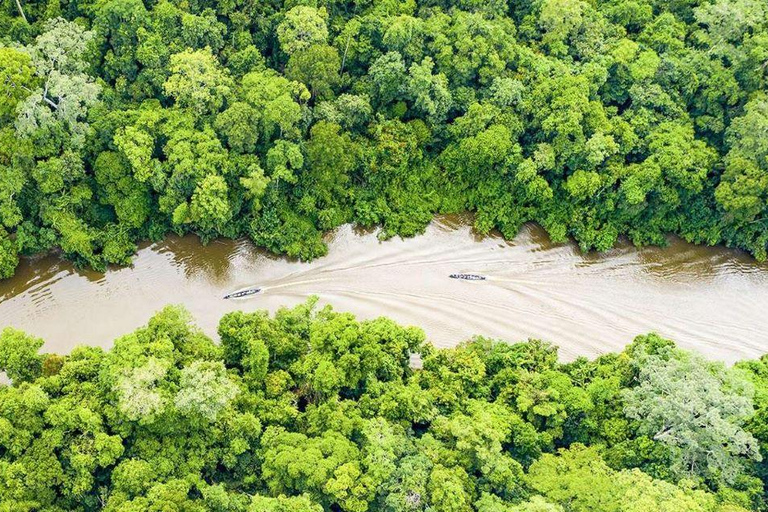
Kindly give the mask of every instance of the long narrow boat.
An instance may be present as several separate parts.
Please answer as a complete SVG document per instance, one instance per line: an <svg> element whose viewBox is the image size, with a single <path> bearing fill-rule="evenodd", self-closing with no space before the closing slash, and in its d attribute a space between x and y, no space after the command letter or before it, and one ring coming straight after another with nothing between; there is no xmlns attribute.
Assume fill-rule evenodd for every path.
<svg viewBox="0 0 768 512"><path fill-rule="evenodd" d="M481 275L475 274L450 274L449 277L454 279L471 280L469 281L481 280L485 280L486 278L487 277Z"/></svg>
<svg viewBox="0 0 768 512"><path fill-rule="evenodd" d="M229 299L240 298L256 294L260 292L262 288L252 288L250 289L246 289L238 291L228 294L223 297L225 299Z"/></svg>

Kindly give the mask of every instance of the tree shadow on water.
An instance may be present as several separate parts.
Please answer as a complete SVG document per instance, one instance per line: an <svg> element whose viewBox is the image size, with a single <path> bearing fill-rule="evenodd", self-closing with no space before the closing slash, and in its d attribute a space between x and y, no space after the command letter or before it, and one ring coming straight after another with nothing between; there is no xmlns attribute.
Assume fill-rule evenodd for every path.
<svg viewBox="0 0 768 512"><path fill-rule="evenodd" d="M249 239L233 239L217 238L204 245L198 236L189 234L184 236L173 235L166 237L163 241L153 245L151 249L159 254L169 256L174 267L182 270L187 278L202 279L215 283L224 283L237 279L239 273L251 273L267 261L281 258L280 257L257 247Z"/></svg>

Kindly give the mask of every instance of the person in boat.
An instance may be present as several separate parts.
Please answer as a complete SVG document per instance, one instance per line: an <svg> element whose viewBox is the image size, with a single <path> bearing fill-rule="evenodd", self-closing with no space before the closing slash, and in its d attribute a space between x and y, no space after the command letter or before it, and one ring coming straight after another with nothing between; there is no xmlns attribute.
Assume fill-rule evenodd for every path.
<svg viewBox="0 0 768 512"><path fill-rule="evenodd" d="M230 299L244 297L248 296L253 295L261 291L261 288L252 288L243 290L242 290L228 294L223 297L225 299Z"/></svg>
<svg viewBox="0 0 768 512"><path fill-rule="evenodd" d="M450 278L466 280L485 280L486 278L487 277L481 275L475 274L450 274Z"/></svg>

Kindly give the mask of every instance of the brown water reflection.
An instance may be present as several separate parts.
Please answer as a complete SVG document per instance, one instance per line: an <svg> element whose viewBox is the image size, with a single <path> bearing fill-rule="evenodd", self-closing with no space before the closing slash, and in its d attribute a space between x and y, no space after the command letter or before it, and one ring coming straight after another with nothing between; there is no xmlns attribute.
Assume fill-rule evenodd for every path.
<svg viewBox="0 0 768 512"><path fill-rule="evenodd" d="M295 304L315 293L338 309L351 311L364 318L387 315L402 323L422 326L435 344L450 347L476 333L515 341L535 336L559 344L565 358L620 349L637 334L655 330L713 358L732 361L768 352L768 316L764 312L768 291L768 267L737 251L691 245L672 237L667 248L636 248L624 241L609 253L583 255L573 244L553 245L539 226L526 226L515 240L507 241L497 235L481 237L471 230L466 216L438 218L421 237L380 241L375 234L346 226L329 235L330 255L310 263L290 261L258 250L246 241L218 240L203 247L195 237L175 237L141 248L132 267L115 269L104 274L77 270L53 256L23 261L15 278L0 282L0 328L10 324L45 338L48 350L66 352L79 343L104 344L146 322L152 313L168 303L184 303L204 330L213 335L219 317L229 310L270 309ZM247 299L230 301L220 299L227 292L250 286L261 286L265 292ZM446 277L453 272L481 273L489 277L485 282L461 282Z"/></svg>

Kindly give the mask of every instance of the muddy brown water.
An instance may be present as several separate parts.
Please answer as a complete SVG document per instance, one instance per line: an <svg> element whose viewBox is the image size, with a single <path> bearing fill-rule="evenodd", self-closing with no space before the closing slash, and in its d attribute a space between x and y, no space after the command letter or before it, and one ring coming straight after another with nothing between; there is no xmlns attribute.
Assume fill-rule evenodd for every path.
<svg viewBox="0 0 768 512"><path fill-rule="evenodd" d="M351 311L363 319L386 315L401 323L420 326L436 346L450 347L477 334L514 341L537 337L558 344L563 359L620 350L638 334L655 331L675 340L680 346L698 350L710 358L731 362L768 353L768 267L737 251L691 245L672 237L667 248L636 248L625 242L606 254L583 254L572 244L553 245L540 227L528 224L514 240L473 234L466 217L442 217L434 221L423 235L409 239L378 240L375 234L344 226L329 236L329 255L307 264L266 254L246 241L217 240L204 247L195 236L175 237L140 248L132 266L101 273L77 270L54 256L24 260L14 278L0 282L0 328L11 325L46 339L45 350L66 353L79 344L110 346L113 339L144 324L153 313L171 302L185 305L203 330L214 336L218 320L226 311L268 309L294 305L314 294L341 311ZM252 286L262 287L262 293L245 299L222 300L224 294ZM486 281L472 282L449 279L450 273L476 273L488 276Z"/></svg>

